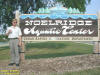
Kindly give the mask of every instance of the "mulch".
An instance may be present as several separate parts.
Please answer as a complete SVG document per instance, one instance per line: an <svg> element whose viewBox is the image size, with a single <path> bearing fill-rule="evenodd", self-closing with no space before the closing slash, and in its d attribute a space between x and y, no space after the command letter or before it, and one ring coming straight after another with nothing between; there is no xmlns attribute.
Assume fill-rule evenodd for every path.
<svg viewBox="0 0 100 75"><path fill-rule="evenodd" d="M34 59L24 60L26 61L22 63L21 62L20 67L16 67L15 65L13 66L8 66L9 62L9 60L4 60L0 61L0 70L20 70L20 75L49 75L55 73L59 73L60 75L65 72L79 71L82 70L91 69L96 67L100 67L100 55L96 54L85 54L87 55L83 55L69 56L63 57L49 58L41 59L43 58L39 59Z"/></svg>

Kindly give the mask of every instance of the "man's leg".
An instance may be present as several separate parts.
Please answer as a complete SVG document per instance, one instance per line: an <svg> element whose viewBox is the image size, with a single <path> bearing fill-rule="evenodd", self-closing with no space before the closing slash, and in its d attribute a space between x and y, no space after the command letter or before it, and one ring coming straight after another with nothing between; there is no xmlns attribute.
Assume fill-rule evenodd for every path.
<svg viewBox="0 0 100 75"><path fill-rule="evenodd" d="M15 58L15 54L14 47L13 40L11 40L9 41L10 49L11 59L10 63L15 63L15 59L14 56Z"/></svg>
<svg viewBox="0 0 100 75"><path fill-rule="evenodd" d="M13 40L15 41L14 47L15 49L15 63L18 64L19 64L19 54L18 43L18 39Z"/></svg>

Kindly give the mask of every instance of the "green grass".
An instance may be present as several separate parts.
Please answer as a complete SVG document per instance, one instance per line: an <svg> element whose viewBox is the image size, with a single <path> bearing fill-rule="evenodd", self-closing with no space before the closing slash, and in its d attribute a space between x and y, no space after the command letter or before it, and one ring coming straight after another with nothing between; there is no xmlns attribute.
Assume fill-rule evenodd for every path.
<svg viewBox="0 0 100 75"><path fill-rule="evenodd" d="M0 60L5 60L10 58L10 56L9 47L7 46L3 47L0 47Z"/></svg>
<svg viewBox="0 0 100 75"><path fill-rule="evenodd" d="M100 68L93 68L95 69L90 69L81 71L73 72L68 72L61 74L50 74L53 75L100 75Z"/></svg>
<svg viewBox="0 0 100 75"><path fill-rule="evenodd" d="M41 43L36 43L26 44L25 58L28 59L34 59L45 58L60 57L69 56L76 55L87 54L91 54L93 51L93 46L91 45L84 44L72 42L39 42ZM5 60L10 58L10 53L9 55L10 51L10 50L8 46L4 47L0 47L0 60Z"/></svg>
<svg viewBox="0 0 100 75"><path fill-rule="evenodd" d="M40 42L42 43L37 43L27 44L26 47L26 53L25 51L26 55L26 59L34 59L43 58L47 58L54 57L52 58L56 57L60 57L69 56L75 55L88 54L92 53L93 49L93 46L91 45L84 44L72 42Z"/></svg>

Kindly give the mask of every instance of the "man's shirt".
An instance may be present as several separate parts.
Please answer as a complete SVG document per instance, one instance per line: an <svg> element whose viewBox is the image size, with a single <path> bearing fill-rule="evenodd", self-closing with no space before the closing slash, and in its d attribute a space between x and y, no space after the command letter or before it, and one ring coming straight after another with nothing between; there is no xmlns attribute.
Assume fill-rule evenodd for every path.
<svg viewBox="0 0 100 75"><path fill-rule="evenodd" d="M8 33L10 29L12 31L13 32L9 33L8 38L17 38L22 35L22 33L19 27L15 26L17 27L12 26L7 28L6 33Z"/></svg>

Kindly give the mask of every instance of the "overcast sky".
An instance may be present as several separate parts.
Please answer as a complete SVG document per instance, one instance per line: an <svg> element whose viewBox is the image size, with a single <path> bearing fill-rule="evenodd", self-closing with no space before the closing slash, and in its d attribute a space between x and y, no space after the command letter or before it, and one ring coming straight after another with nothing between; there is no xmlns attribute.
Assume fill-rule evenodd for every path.
<svg viewBox="0 0 100 75"><path fill-rule="evenodd" d="M89 14L97 14L98 11L100 11L100 0L91 0L91 2L86 8L86 13Z"/></svg>

